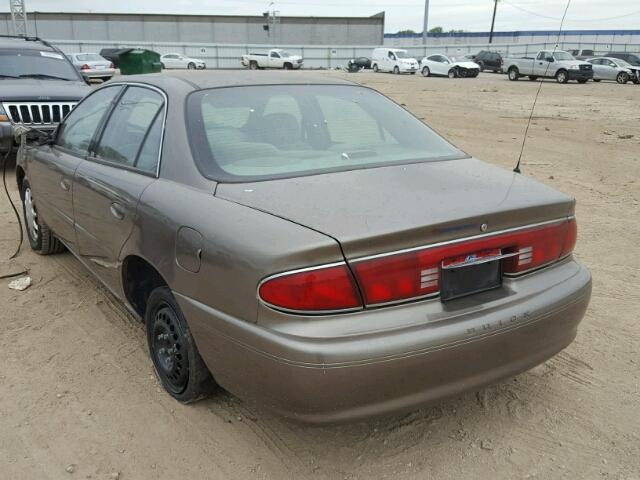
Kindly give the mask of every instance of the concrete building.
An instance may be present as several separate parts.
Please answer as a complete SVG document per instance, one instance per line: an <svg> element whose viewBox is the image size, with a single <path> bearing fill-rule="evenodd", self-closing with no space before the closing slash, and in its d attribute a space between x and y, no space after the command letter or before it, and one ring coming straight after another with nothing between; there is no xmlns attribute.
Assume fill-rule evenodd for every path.
<svg viewBox="0 0 640 480"><path fill-rule="evenodd" d="M62 13L27 12L28 34L55 41L60 40L98 41L106 43L127 42L166 42L179 43L293 45L379 45L383 43L385 12L369 17L297 17L281 16L276 23L271 22L268 32L264 27L268 20L262 16L173 15L157 14ZM0 34L12 34L11 17L9 13L0 13Z"/></svg>

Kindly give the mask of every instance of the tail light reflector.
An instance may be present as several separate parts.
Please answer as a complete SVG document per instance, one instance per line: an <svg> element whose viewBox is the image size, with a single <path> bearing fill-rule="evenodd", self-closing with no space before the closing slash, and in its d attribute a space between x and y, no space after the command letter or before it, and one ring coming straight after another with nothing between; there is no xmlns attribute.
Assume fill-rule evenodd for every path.
<svg viewBox="0 0 640 480"><path fill-rule="evenodd" d="M442 262L463 256L492 249L499 249L502 254L514 254L503 260L503 272L507 274L518 274L550 263L571 253L575 245L577 229L575 219L570 219L528 228L444 244L353 262L353 269L362 291L365 305L383 304L422 297L438 293L440 288L440 275Z"/></svg>
<svg viewBox="0 0 640 480"><path fill-rule="evenodd" d="M83 64L81 67L81 70L89 70L90 68L91 67L87 64Z"/></svg>
<svg viewBox="0 0 640 480"><path fill-rule="evenodd" d="M290 272L266 279L259 287L259 296L265 302L277 308L291 311L313 313L317 313L362 308L362 302L356 285L350 270L344 263Z"/></svg>

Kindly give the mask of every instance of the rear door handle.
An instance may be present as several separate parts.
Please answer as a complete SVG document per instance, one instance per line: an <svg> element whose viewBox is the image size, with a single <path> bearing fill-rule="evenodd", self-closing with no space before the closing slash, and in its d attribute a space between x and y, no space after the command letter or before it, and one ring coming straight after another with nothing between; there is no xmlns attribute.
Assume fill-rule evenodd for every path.
<svg viewBox="0 0 640 480"><path fill-rule="evenodd" d="M125 211L123 207L119 204L115 202L111 204L110 209L111 214L117 219L119 220L123 220L125 216Z"/></svg>
<svg viewBox="0 0 640 480"><path fill-rule="evenodd" d="M64 178L60 181L60 184L61 188L65 191L69 191L71 186L71 182L68 179Z"/></svg>

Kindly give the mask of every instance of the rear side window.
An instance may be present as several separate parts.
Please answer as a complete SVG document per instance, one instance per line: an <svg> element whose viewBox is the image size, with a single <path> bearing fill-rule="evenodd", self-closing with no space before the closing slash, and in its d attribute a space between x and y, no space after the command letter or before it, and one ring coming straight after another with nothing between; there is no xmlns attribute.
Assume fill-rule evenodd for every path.
<svg viewBox="0 0 640 480"><path fill-rule="evenodd" d="M209 178L220 181L238 182L287 177L394 164L464 158L465 154L454 147L401 107L373 90L357 86L343 85L275 85L263 86L232 87L198 91L191 94L188 99L187 118L191 148L201 172Z"/></svg>
<svg viewBox="0 0 640 480"><path fill-rule="evenodd" d="M159 152L159 137L156 120L163 115L164 107L164 97L159 93L148 88L138 87L128 87L115 106L95 150L96 157L100 159L130 167L137 167L140 155L144 150L144 169L154 171L150 157L153 151ZM154 139L158 145L149 145L145 151L144 147L147 140L151 143ZM152 127L156 128L155 133Z"/></svg>
<svg viewBox="0 0 640 480"><path fill-rule="evenodd" d="M121 86L115 86L101 89L89 96L82 102L69 114L61 125L58 132L56 140L56 145L71 151L79 155L87 155L90 144L103 117L110 107L112 102L121 90Z"/></svg>

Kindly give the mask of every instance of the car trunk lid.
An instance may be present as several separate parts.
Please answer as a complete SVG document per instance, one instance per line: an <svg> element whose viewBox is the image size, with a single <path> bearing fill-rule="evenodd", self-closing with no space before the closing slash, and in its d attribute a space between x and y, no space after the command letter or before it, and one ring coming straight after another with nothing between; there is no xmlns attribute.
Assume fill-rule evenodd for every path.
<svg viewBox="0 0 640 480"><path fill-rule="evenodd" d="M330 236L339 242L347 260L456 239L568 217L573 214L574 202L572 198L527 177L470 158L458 160L418 163L240 184L220 184L216 191L216 196L283 218Z"/></svg>

